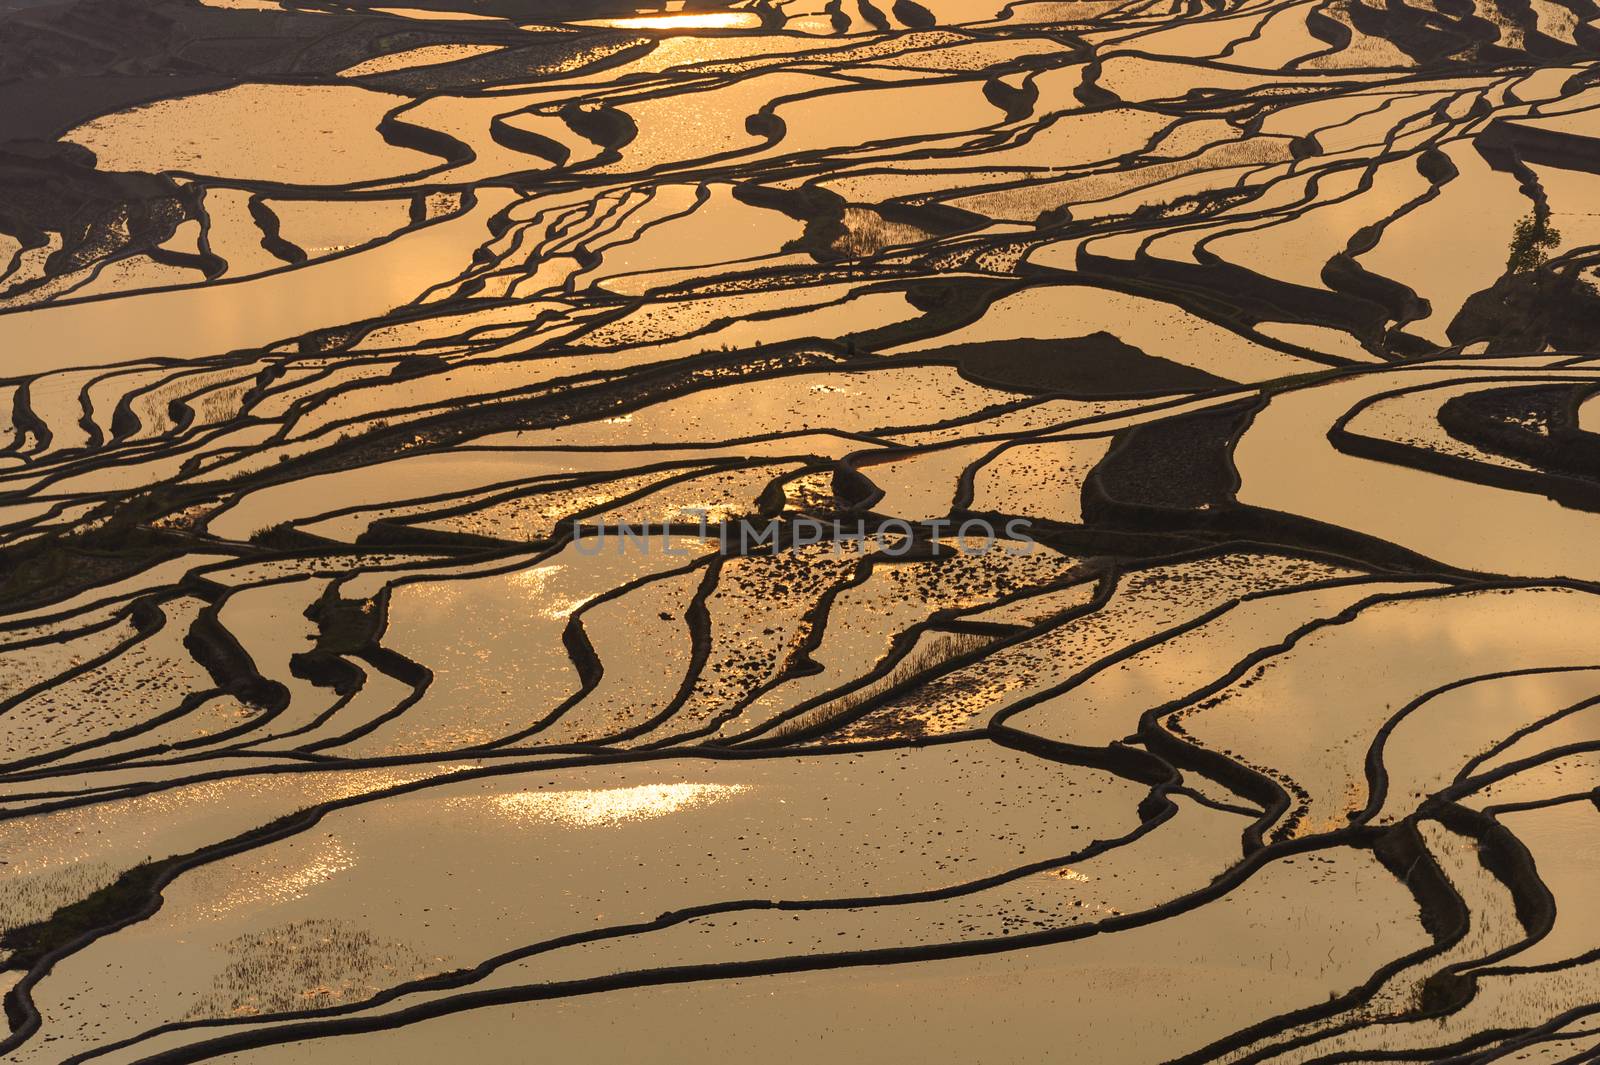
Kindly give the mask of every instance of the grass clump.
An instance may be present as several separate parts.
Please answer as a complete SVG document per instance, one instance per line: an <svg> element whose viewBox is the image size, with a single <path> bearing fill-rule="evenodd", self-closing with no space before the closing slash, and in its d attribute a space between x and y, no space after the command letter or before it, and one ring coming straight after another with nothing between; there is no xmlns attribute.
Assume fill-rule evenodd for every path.
<svg viewBox="0 0 1600 1065"><path fill-rule="evenodd" d="M770 739L787 740L822 728L832 723L850 721L854 713L883 695L917 678L925 680L951 662L992 645L996 637L965 633L935 633L929 639L919 640L916 646L882 677L779 723L767 734Z"/></svg>

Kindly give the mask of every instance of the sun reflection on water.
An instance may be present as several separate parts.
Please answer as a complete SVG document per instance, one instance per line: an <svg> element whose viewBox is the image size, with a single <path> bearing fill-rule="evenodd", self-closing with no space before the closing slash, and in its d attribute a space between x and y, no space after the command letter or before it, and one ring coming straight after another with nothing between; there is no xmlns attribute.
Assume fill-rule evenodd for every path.
<svg viewBox="0 0 1600 1065"><path fill-rule="evenodd" d="M758 15L746 12L669 14L589 20L583 24L621 29L641 29L671 31L683 31L705 29L746 29L760 27L761 21Z"/></svg>
<svg viewBox="0 0 1600 1065"><path fill-rule="evenodd" d="M712 804L749 790L748 785L728 785L680 783L646 785L605 789L558 791L531 791L493 796L486 799L455 799L451 806L491 810L509 819L528 824L557 824L569 827L608 827L628 822L657 818L685 809Z"/></svg>
<svg viewBox="0 0 1600 1065"><path fill-rule="evenodd" d="M196 890L197 899L210 899L196 906L197 915L216 920L224 919L247 907L282 905L303 897L318 886L355 866L355 856L337 841L329 840L312 849L305 857L292 861L284 868L273 873L254 868L230 889L214 895L209 890ZM228 870L219 866L213 877L195 877L193 883L204 885L208 879L221 882Z"/></svg>

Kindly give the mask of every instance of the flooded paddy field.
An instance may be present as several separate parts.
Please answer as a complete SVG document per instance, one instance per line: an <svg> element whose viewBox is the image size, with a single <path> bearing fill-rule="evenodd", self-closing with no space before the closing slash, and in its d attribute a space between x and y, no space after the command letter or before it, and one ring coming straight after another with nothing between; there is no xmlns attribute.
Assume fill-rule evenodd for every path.
<svg viewBox="0 0 1600 1065"><path fill-rule="evenodd" d="M1586 0L481 0L0 0L0 1057L28 1063L642 1062L1571 1063L1600 1060L1600 6Z"/></svg>

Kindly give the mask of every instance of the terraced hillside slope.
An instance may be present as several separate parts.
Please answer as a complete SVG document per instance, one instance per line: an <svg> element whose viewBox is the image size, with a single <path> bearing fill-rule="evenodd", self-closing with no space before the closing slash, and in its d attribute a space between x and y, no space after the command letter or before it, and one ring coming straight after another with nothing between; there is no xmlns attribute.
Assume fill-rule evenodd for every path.
<svg viewBox="0 0 1600 1065"><path fill-rule="evenodd" d="M1600 10L1592 0L681 0L629 0L0 0L0 975L7 1059L31 1063L631 1062L1579 1063L1600 1051L1600 64Z"/></svg>

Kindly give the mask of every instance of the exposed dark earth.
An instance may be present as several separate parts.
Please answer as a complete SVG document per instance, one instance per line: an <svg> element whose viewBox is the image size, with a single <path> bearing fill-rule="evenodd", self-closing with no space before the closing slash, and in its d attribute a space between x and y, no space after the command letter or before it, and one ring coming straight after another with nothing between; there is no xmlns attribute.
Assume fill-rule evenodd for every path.
<svg viewBox="0 0 1600 1065"><path fill-rule="evenodd" d="M1591 0L736 0L397 0L0 0L0 975L7 1059L31 1063L1033 1063L1577 1063L1600 1059L1600 8ZM835 523L862 538L808 542Z"/></svg>

